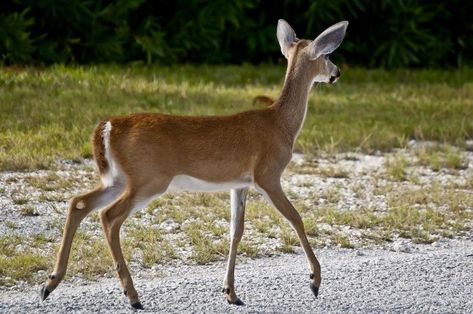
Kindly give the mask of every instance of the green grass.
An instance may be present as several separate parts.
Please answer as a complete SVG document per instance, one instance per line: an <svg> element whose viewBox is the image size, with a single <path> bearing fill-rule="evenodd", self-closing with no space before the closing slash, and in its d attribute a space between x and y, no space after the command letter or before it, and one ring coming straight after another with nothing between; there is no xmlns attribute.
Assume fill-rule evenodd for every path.
<svg viewBox="0 0 473 314"><path fill-rule="evenodd" d="M31 205L26 205L21 207L21 214L24 216L38 216L39 214L36 209L35 206Z"/></svg>
<svg viewBox="0 0 473 314"><path fill-rule="evenodd" d="M41 270L45 270L48 268L49 264L48 256L44 256L44 254L38 253L31 249L27 242L24 238L19 236L4 235L0 237L0 286L14 284L17 280L31 281L35 280L36 273ZM44 244L42 239L35 239L35 245L39 245Z"/></svg>
<svg viewBox="0 0 473 314"><path fill-rule="evenodd" d="M192 66L188 65L167 67L98 66L82 67L55 66L43 69L27 68L19 73L0 68L0 169L25 169L48 168L56 158L76 160L91 155L89 139L93 128L100 119L110 115L147 111L192 115L228 114L260 106L252 104L252 98L258 95L277 97L281 88L286 65L256 66ZM309 112L302 132L297 144L297 149L311 153L359 150L367 152L403 147L410 138L431 140L463 146L465 139L473 138L473 69L468 68L454 71L426 70L406 70L388 71L347 68L336 86L320 85L312 91L309 102Z"/></svg>
<svg viewBox="0 0 473 314"><path fill-rule="evenodd" d="M75 186L73 185L78 183L72 178L66 178L62 177L51 171L45 176L30 176L26 178L26 181L33 187L40 190L45 191L56 191L60 189L65 189Z"/></svg>
<svg viewBox="0 0 473 314"><path fill-rule="evenodd" d="M144 267L150 268L151 266L168 261L176 256L172 245L167 240L163 239L162 235L159 229L151 227L144 227L140 225L134 225L127 229L126 236L124 239L124 246L125 254L129 256L133 255L133 250L139 250L142 254L142 260L138 261Z"/></svg>
<svg viewBox="0 0 473 314"><path fill-rule="evenodd" d="M425 147L421 148L416 151L416 155L418 159L418 164L424 166L428 166L434 171L438 171L443 168L450 169L456 169L456 170L468 168L468 161L464 159L461 155L460 151L456 148L448 145L433 145L430 147Z"/></svg>
<svg viewBox="0 0 473 314"><path fill-rule="evenodd" d="M403 181L406 180L406 168L408 164L407 160L402 156L395 156L394 158L388 159L385 163L385 167L387 172L390 177L394 179L399 181Z"/></svg>

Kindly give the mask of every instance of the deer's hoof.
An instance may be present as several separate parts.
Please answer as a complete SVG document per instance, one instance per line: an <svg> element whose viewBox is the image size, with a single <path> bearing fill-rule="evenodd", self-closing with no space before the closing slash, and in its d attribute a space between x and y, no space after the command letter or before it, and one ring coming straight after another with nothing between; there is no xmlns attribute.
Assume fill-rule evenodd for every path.
<svg viewBox="0 0 473 314"><path fill-rule="evenodd" d="M310 286L311 290L316 298L318 297L319 290L319 286L318 288L314 283L311 283Z"/></svg>
<svg viewBox="0 0 473 314"><path fill-rule="evenodd" d="M238 305L236 306L241 306L245 305L243 301L241 299L237 298L235 301L231 301L227 299L227 301L229 304Z"/></svg>
<svg viewBox="0 0 473 314"><path fill-rule="evenodd" d="M142 310L144 309L142 305L138 300L137 302L133 303L131 303L131 306L135 309Z"/></svg>
<svg viewBox="0 0 473 314"><path fill-rule="evenodd" d="M40 300L43 301L49 296L50 292L47 288L47 286L45 285L43 285L40 291Z"/></svg>

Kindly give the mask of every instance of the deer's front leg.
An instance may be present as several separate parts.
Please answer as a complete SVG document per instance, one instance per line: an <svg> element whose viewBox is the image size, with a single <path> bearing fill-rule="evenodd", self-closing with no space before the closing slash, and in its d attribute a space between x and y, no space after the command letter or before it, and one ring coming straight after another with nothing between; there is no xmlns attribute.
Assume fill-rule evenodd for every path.
<svg viewBox="0 0 473 314"><path fill-rule="evenodd" d="M244 226L245 203L248 189L244 189L235 189L231 190L231 225L230 234L231 240L226 274L223 286L223 292L228 303L238 305L245 305L236 295L234 287L234 274L237 249L243 234Z"/></svg>
<svg viewBox="0 0 473 314"><path fill-rule="evenodd" d="M267 180L269 181L264 181L258 184L261 192L265 195L278 211L288 220L298 236L301 244L307 257L309 265L311 271L310 276L311 282L310 287L316 298L318 296L319 288L321 281L321 274L320 265L312 249L305 233L304 226L300 215L287 198L281 187L280 182L275 180Z"/></svg>

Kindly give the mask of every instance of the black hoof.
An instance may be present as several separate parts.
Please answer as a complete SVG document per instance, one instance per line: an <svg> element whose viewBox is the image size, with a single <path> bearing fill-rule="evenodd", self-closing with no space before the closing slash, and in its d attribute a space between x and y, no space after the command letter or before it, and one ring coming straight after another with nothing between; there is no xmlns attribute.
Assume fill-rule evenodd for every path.
<svg viewBox="0 0 473 314"><path fill-rule="evenodd" d="M317 287L313 282L312 284L311 282L310 287L313 293L316 298L318 297L319 287Z"/></svg>
<svg viewBox="0 0 473 314"><path fill-rule="evenodd" d="M142 310L144 309L141 303L139 301L137 302L136 302L130 305L134 308L137 309Z"/></svg>
<svg viewBox="0 0 473 314"><path fill-rule="evenodd" d="M50 292L44 284L40 291L40 297L41 301L43 301L49 296Z"/></svg>
<svg viewBox="0 0 473 314"><path fill-rule="evenodd" d="M231 302L231 301L227 299L227 301L229 304L238 305L236 306L241 306L245 305L243 301L241 299L237 298L234 302Z"/></svg>
<svg viewBox="0 0 473 314"><path fill-rule="evenodd" d="M240 299L238 297L234 303L234 305L241 306L245 305L243 301Z"/></svg>

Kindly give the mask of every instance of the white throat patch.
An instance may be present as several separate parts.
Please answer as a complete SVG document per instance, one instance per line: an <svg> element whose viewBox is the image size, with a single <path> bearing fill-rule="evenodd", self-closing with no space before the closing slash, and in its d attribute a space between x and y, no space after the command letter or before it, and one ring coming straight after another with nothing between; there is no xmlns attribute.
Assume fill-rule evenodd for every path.
<svg viewBox="0 0 473 314"><path fill-rule="evenodd" d="M314 83L316 82L321 83L325 83L329 82L329 76L321 74L317 74L314 79L313 81Z"/></svg>

